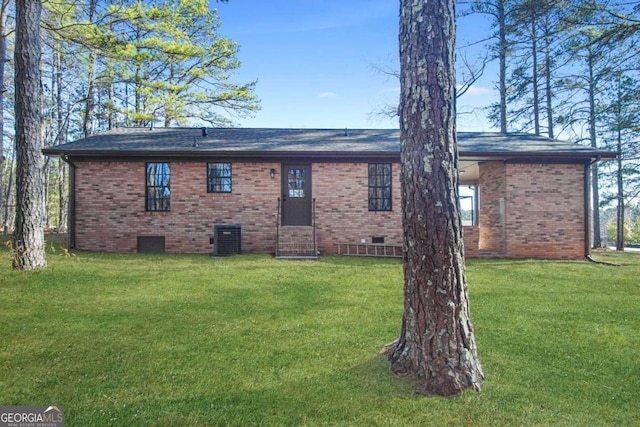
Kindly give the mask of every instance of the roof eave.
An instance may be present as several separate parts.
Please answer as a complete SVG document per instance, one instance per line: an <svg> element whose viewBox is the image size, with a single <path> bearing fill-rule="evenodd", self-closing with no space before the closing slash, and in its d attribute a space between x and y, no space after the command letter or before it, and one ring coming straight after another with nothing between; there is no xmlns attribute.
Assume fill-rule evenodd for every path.
<svg viewBox="0 0 640 427"><path fill-rule="evenodd" d="M459 157L462 159L494 160L535 160L539 161L550 160L589 160L614 159L617 157L617 153L605 151L587 151L583 152L567 151L543 152L535 151L509 152L505 151L483 152L464 150L459 150Z"/></svg>
<svg viewBox="0 0 640 427"><path fill-rule="evenodd" d="M123 159L130 160L168 158L195 160L211 158L239 159L262 160L301 159L338 160L344 161L368 159L399 159L400 154L396 152L335 152L321 151L311 152L263 151L259 152L253 151L227 151L195 150L137 151L81 150L68 151L49 149L45 149L42 154L49 155L58 155L66 158L83 159Z"/></svg>
<svg viewBox="0 0 640 427"><path fill-rule="evenodd" d="M399 161L401 153L388 151L360 151L356 152L336 151L239 151L197 150L148 150L128 151L106 150L73 150L67 151L50 147L42 150L43 154L52 156L57 155L67 158L106 159L126 159L133 160L143 159L172 158L190 160L208 158L227 158L260 160L293 159L308 159L349 161L367 159L393 159ZM617 158L618 153L606 151L568 152L511 152L503 151L485 152L466 150L459 150L459 156L461 160L476 160L480 161L495 160L527 160L534 161L557 160L568 161L605 160Z"/></svg>

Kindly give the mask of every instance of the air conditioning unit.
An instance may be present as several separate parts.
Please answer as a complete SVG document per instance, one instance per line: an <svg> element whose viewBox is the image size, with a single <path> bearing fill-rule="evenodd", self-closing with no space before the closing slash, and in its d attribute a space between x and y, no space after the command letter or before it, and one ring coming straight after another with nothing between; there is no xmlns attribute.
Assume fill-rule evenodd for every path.
<svg viewBox="0 0 640 427"><path fill-rule="evenodd" d="M231 224L229 225L214 225L214 234L213 241L214 247L213 256L227 256L241 254L241 226L236 224Z"/></svg>

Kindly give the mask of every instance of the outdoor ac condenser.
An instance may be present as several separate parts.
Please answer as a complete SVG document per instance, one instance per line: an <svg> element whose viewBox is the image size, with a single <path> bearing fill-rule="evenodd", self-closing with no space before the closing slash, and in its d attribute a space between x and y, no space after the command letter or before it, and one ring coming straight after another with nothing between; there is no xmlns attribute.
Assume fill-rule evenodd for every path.
<svg viewBox="0 0 640 427"><path fill-rule="evenodd" d="M214 247L213 256L227 256L241 254L241 226L237 224L230 224L228 225L214 225L214 237L213 241Z"/></svg>

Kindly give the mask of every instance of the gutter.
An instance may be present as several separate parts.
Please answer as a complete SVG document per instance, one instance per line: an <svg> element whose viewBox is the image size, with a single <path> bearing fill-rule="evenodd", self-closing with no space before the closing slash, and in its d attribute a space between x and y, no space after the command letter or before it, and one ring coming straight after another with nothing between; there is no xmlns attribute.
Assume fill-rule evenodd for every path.
<svg viewBox="0 0 640 427"><path fill-rule="evenodd" d="M584 179L583 183L584 193L584 242L585 246L584 251L586 260L591 260L591 223L590 198L591 166L597 159L596 160L585 164L584 169Z"/></svg>
<svg viewBox="0 0 640 427"><path fill-rule="evenodd" d="M208 158L215 159L241 159L251 161L262 161L278 159L313 160L326 160L334 162L347 162L369 160L383 160L395 162L400 162L400 151L297 151L291 150L265 151L221 150L209 150L202 146L195 148L161 150L97 150L83 149L64 152L52 148L43 150L44 155L60 155L71 156L76 159L93 159L98 158L102 160L115 159L192 159L202 161ZM545 153L535 152L478 152L461 150L458 156L460 160L471 161L479 161L502 160L515 163L522 162L547 163L580 163L594 159L611 159L616 158L617 153L605 152L549 152Z"/></svg>
<svg viewBox="0 0 640 427"><path fill-rule="evenodd" d="M265 151L261 152L232 150L220 151L201 149L203 150L191 150L122 151L112 150L88 151L80 150L73 152L63 153L51 150L43 151L46 155L59 155L63 154L71 157L76 160L94 160L107 161L111 160L128 161L140 161L152 159L181 160L207 161L209 159L235 159L253 162L272 160L306 160L310 161L325 160L332 162L361 162L365 159L400 162L400 154L393 152L316 152L286 151Z"/></svg>

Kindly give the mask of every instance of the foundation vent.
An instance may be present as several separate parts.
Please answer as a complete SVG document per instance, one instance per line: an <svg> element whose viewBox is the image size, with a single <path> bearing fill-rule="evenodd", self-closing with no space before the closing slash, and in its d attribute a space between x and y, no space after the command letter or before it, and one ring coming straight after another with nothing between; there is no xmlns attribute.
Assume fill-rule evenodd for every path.
<svg viewBox="0 0 640 427"><path fill-rule="evenodd" d="M165 253L165 236L137 236L137 253Z"/></svg>

